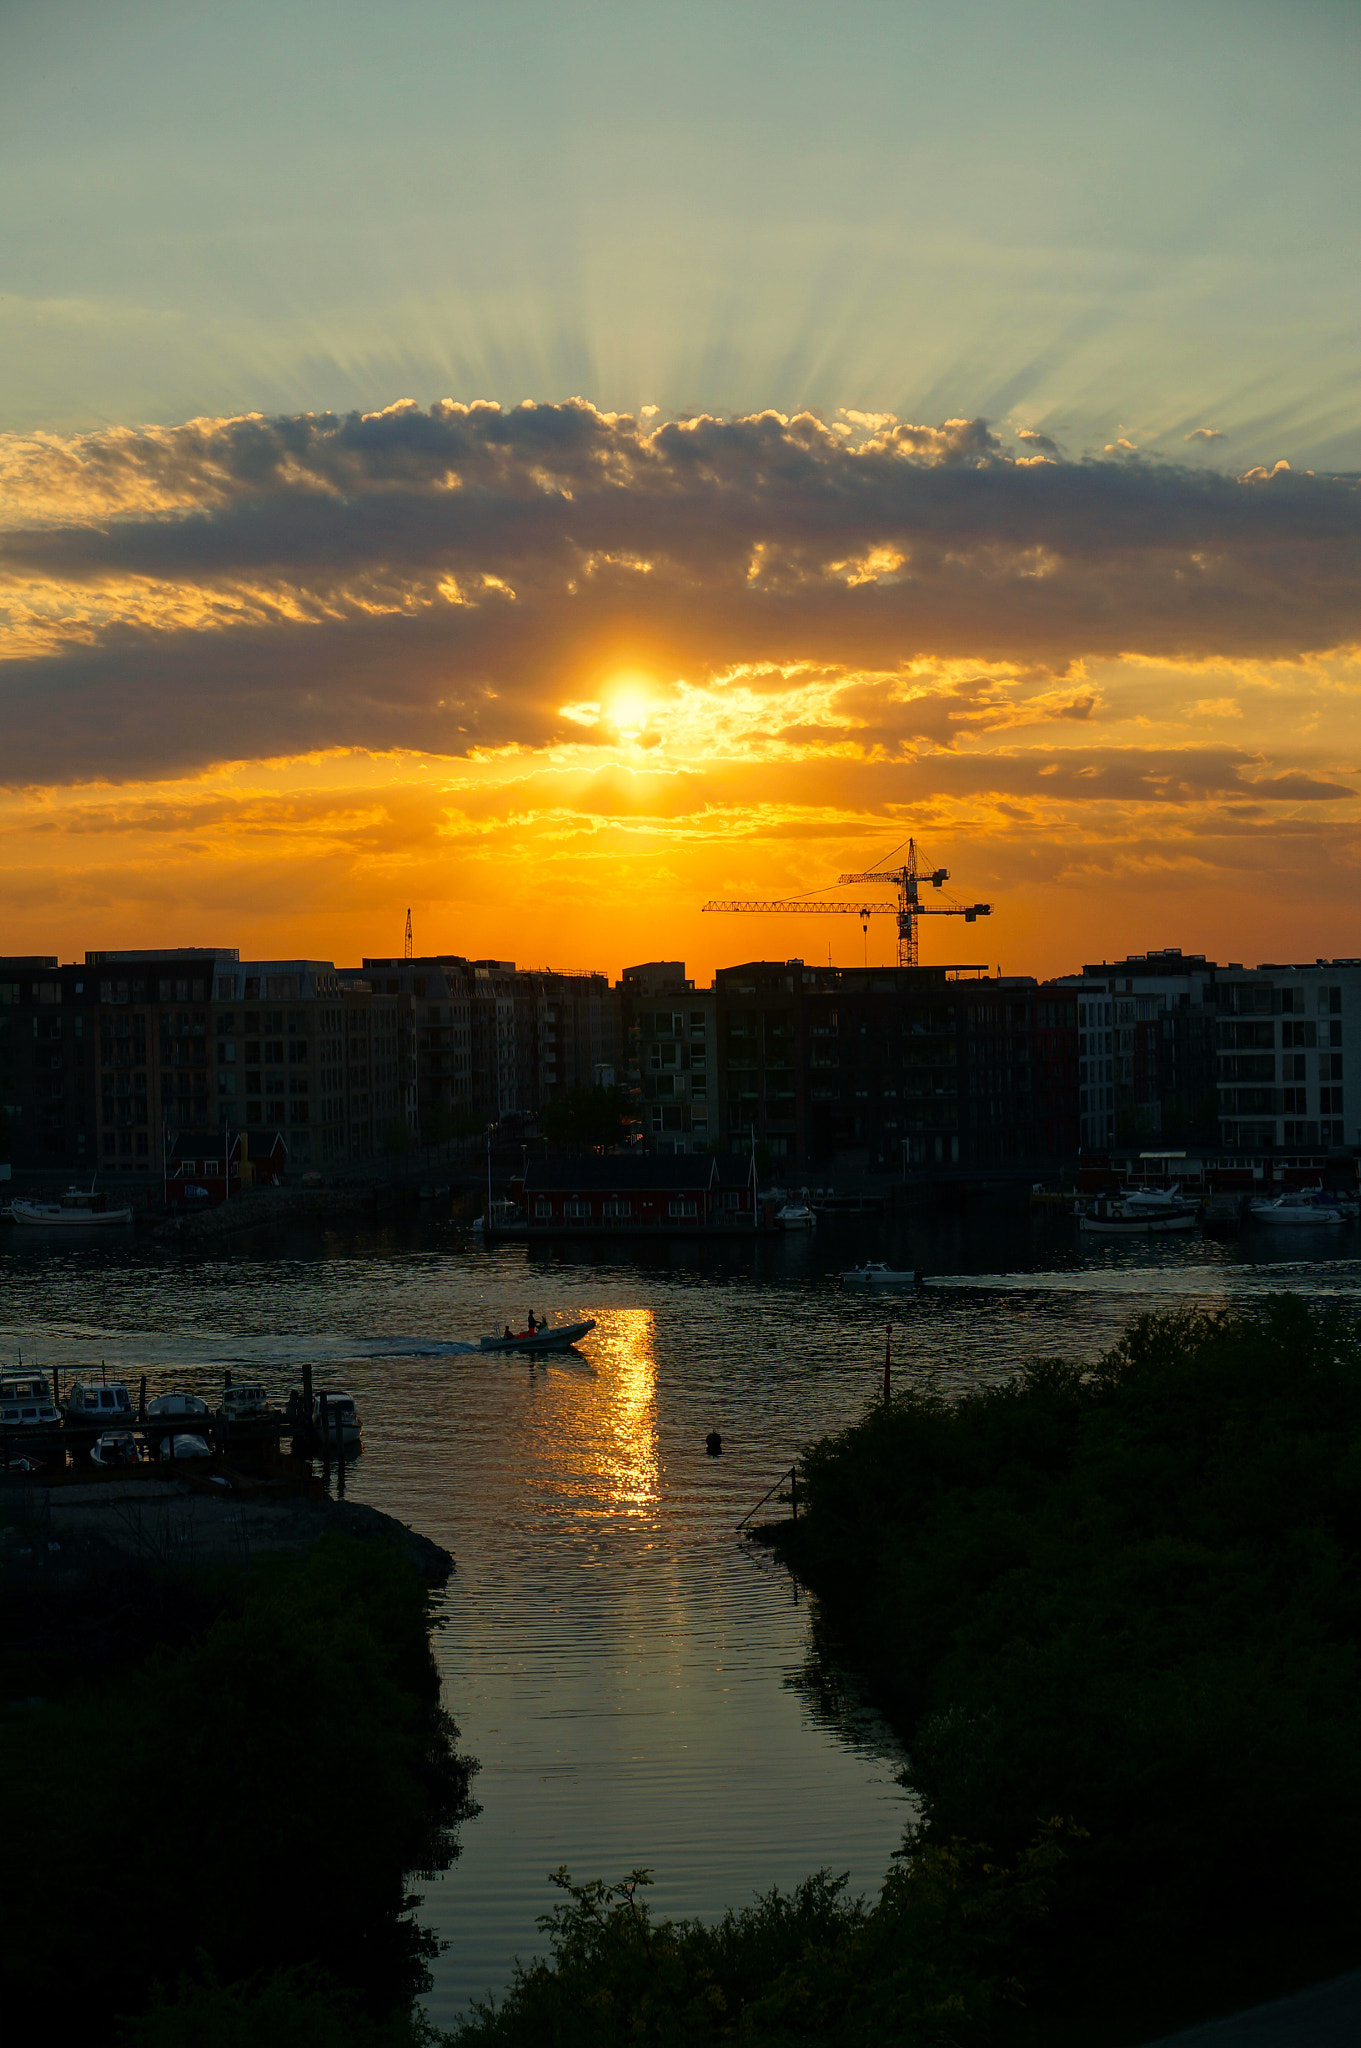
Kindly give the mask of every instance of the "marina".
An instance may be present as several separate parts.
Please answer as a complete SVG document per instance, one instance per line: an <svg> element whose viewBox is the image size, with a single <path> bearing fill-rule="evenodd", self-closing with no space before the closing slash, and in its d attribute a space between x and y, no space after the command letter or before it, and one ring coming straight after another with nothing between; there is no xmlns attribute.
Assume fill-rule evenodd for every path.
<svg viewBox="0 0 1361 2048"><path fill-rule="evenodd" d="M1251 1304L1284 1287L1351 1306L1361 1287L1361 1231L1244 1229L1238 1236L1087 1237L1069 1214L1018 1200L960 1211L860 1214L746 1242L478 1244L448 1221L360 1231L292 1230L226 1255L181 1257L118 1240L32 1251L17 1232L0 1249L0 1352L61 1383L118 1381L136 1414L140 1389L221 1404L225 1388L264 1389L266 1418L343 1389L363 1420L363 1455L313 1468L332 1496L395 1516L455 1555L435 1642L462 1745L479 1759L479 1817L464 1826L462 1854L447 1873L418 1883L424 1921L451 1946L435 1961L430 2016L443 2026L542 1947L535 1919L553 1904L548 1870L613 1880L638 1863L654 1869L656 1911L709 1917L821 1866L849 1871L851 1890L876 1891L911 1814L895 1776L902 1754L852 1675L818 1665L802 1590L736 1528L813 1437L844 1427L881 1391L885 1320L893 1321L894 1390L927 1387L946 1397L1003 1378L1033 1355L1095 1360L1141 1309ZM482 1351L482 1332L525 1325L530 1302L553 1324L594 1321L580 1345L538 1357ZM130 1493L150 1530L197 1477L184 1460L175 1487L143 1470L102 1476L98 1490ZM868 1259L925 1277L904 1293L848 1292L841 1276ZM259 1494L222 1495L223 1542L255 1508ZM90 1493L70 1467L71 1499Z"/></svg>

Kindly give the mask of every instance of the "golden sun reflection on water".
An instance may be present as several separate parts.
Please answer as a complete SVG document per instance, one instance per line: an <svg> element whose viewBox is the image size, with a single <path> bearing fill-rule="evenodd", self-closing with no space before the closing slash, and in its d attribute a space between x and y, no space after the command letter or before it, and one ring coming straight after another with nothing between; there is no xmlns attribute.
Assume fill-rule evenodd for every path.
<svg viewBox="0 0 1361 2048"><path fill-rule="evenodd" d="M650 1309L620 1309L601 1318L589 1344L597 1375L595 1413L599 1494L595 1503L584 1511L641 1514L656 1504L659 1492L660 1468L657 1419L655 1322Z"/></svg>

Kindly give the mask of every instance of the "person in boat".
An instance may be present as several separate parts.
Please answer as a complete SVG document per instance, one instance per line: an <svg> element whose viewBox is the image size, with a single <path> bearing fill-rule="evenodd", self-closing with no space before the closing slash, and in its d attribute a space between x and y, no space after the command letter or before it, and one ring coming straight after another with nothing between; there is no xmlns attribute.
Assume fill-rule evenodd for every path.
<svg viewBox="0 0 1361 2048"><path fill-rule="evenodd" d="M532 1336L542 1327L542 1323L536 1319L535 1312L531 1309L528 1315L527 1322L528 1334Z"/></svg>
<svg viewBox="0 0 1361 2048"><path fill-rule="evenodd" d="M511 1329L508 1323L503 1327L503 1340L513 1341L514 1334Z"/></svg>

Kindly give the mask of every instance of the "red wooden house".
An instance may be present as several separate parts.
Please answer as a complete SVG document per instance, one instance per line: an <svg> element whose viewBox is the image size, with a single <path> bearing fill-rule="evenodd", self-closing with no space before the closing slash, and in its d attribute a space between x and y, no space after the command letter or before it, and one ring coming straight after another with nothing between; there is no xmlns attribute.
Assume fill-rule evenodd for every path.
<svg viewBox="0 0 1361 2048"><path fill-rule="evenodd" d="M709 1154L627 1154L553 1158L529 1163L524 1178L524 1203L530 1232L663 1232L687 1234L756 1226L756 1180L754 1163L745 1157L725 1161Z"/></svg>

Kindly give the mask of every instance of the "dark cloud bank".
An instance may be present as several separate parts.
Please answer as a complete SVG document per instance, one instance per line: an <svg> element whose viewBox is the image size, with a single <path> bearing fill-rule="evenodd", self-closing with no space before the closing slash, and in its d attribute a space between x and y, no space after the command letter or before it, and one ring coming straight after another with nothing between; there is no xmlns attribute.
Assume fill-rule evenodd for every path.
<svg viewBox="0 0 1361 2048"><path fill-rule="evenodd" d="M982 421L890 427L855 446L811 417L688 420L651 431L575 402L515 408L403 405L378 414L196 422L180 427L23 445L0 554L8 596L54 581L91 596L111 591L111 615L51 654L0 669L7 742L0 774L9 783L146 775L339 745L462 753L472 746L583 737L557 707L594 692L613 661L699 681L739 664L889 670L928 656L1004 663L1060 674L1075 660L1133 652L1162 657L1285 658L1361 639L1361 497L1356 478L1259 471L1244 479L1139 460L1063 462L1008 451ZM118 589L145 581L203 593L205 629L156 630L119 617ZM207 628L207 605L249 594L256 622ZM24 493L45 504L44 520L23 524Z"/></svg>

